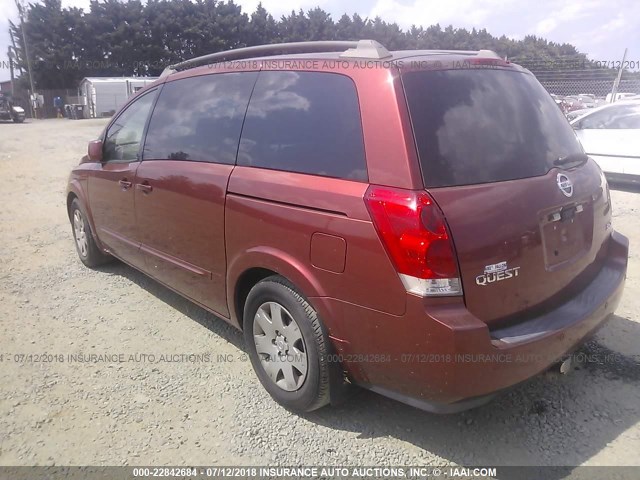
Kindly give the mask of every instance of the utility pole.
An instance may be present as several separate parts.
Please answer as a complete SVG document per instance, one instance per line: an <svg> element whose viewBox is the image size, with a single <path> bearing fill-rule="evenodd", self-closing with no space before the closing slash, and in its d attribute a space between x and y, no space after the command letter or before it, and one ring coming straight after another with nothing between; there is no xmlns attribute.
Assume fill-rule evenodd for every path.
<svg viewBox="0 0 640 480"><path fill-rule="evenodd" d="M31 90L30 95L30 102L29 102L32 115L35 119L37 116L33 107L33 102L35 99L35 91L32 73L31 64L25 32L24 23L24 9L21 3L21 0L15 0L16 6L17 6L20 19L22 36L23 38L24 52L26 59L30 85Z"/></svg>
<svg viewBox="0 0 640 480"><path fill-rule="evenodd" d="M7 50L7 56L9 63L10 76L11 88L11 94L13 97L15 93L14 78L13 57L12 51L12 47L8 45Z"/></svg>
<svg viewBox="0 0 640 480"><path fill-rule="evenodd" d="M625 64L627 53L627 48L625 48L623 58L615 81L614 82L611 94L611 102L609 103L613 103L616 101L616 97L621 79L623 69Z"/></svg>
<svg viewBox="0 0 640 480"><path fill-rule="evenodd" d="M13 45L13 50L16 62L20 75L22 75L23 71L22 67L18 64L18 49L16 43L16 41L14 37L13 31L10 27L9 31L12 47ZM10 26L14 26L12 22L10 22Z"/></svg>

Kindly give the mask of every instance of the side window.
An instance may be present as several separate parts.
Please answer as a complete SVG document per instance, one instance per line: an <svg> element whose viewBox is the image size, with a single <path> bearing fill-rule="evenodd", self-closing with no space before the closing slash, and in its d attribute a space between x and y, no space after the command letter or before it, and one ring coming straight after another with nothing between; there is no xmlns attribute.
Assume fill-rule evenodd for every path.
<svg viewBox="0 0 640 480"><path fill-rule="evenodd" d="M251 92L256 80L257 72L213 74L187 78L166 83L160 94L152 115L145 141L143 159L163 159L197 161L234 164L243 120Z"/></svg>
<svg viewBox="0 0 640 480"><path fill-rule="evenodd" d="M104 161L110 161L116 160L125 161L137 161L139 149L146 121L156 93L156 89L145 94L141 97L137 99L124 110L109 128L106 134L104 144Z"/></svg>
<svg viewBox="0 0 640 480"><path fill-rule="evenodd" d="M621 111L619 115L612 119L610 123L607 126L607 128L614 129L640 129L640 106L638 107L628 107Z"/></svg>
<svg viewBox="0 0 640 480"><path fill-rule="evenodd" d="M328 73L267 71L260 73L248 108L239 149L238 165L242 165L362 181L367 181L366 164L359 106L355 86L351 79L343 75Z"/></svg>
<svg viewBox="0 0 640 480"><path fill-rule="evenodd" d="M636 113L622 117L616 120L615 125L613 125L609 128L626 129L640 129L640 113Z"/></svg>
<svg viewBox="0 0 640 480"><path fill-rule="evenodd" d="M606 124L611 120L612 116L611 109L606 109L587 116L581 121L579 123L579 127L582 129L599 129L606 128Z"/></svg>
<svg viewBox="0 0 640 480"><path fill-rule="evenodd" d="M590 115L583 119L580 123L580 128L585 129L622 129L639 128L633 125L638 123L637 119L640 114L640 108L632 105L622 105L608 108Z"/></svg>

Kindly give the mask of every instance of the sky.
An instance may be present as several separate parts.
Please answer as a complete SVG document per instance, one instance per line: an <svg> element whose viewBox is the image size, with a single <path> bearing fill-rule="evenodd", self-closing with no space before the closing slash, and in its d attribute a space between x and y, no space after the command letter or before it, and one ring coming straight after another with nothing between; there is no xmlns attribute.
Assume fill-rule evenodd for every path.
<svg viewBox="0 0 640 480"><path fill-rule="evenodd" d="M263 6L276 18L295 10L306 10L319 6L330 13L336 22L343 13L357 13L364 18L380 17L387 22L395 22L405 30L413 24L427 26L438 23L443 27L451 24L455 27L484 28L494 36L504 35L519 40L530 33L558 43L571 43L593 60L604 61L621 61L625 47L629 48L627 60L640 63L640 0L538 0L534 2L519 0L352 0L348 2L341 0L262 0ZM6 60L7 47L10 43L8 24L9 19L17 20L17 11L14 0L0 0L0 81L10 78ZM236 0L248 14L254 11L260 0ZM63 7L75 6L88 9L89 0L62 0Z"/></svg>

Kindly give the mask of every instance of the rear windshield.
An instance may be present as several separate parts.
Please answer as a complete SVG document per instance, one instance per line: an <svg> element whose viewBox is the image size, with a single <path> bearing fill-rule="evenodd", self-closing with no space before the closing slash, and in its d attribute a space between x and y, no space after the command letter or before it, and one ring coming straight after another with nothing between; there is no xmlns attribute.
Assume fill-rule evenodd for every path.
<svg viewBox="0 0 640 480"><path fill-rule="evenodd" d="M544 175L552 168L554 160L575 153L581 153L582 149L574 133L556 103L532 75L500 69L486 69L480 70L459 69L440 71L414 71L403 74L403 83L412 121L425 187L455 186L502 181Z"/></svg>

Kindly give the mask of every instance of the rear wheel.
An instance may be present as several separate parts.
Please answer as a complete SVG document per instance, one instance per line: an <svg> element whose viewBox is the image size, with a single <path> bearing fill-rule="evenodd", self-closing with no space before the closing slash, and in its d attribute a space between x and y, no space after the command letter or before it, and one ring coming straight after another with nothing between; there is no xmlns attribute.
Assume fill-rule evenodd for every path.
<svg viewBox="0 0 640 480"><path fill-rule="evenodd" d="M244 312L244 333L247 349L254 369L263 386L276 401L288 409L299 412L308 412L319 408L329 403L329 386L328 339L316 312L301 294L285 278L278 276L272 276L260 282L252 288L246 300Z"/></svg>
<svg viewBox="0 0 640 480"><path fill-rule="evenodd" d="M95 267L110 261L114 258L105 254L99 249L93 237L90 225L85 214L81 208L78 199L74 199L70 208L70 216L76 249L81 260L87 267Z"/></svg>

